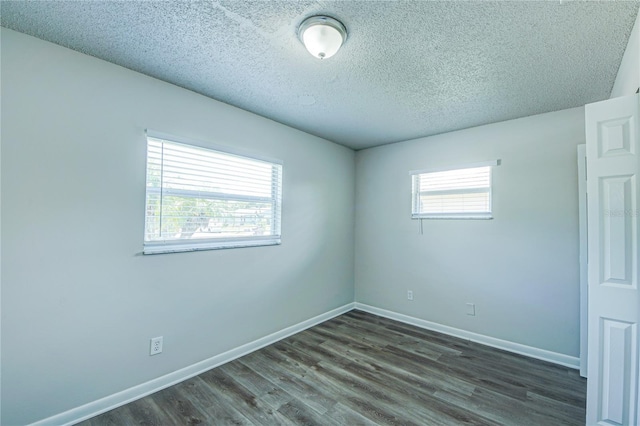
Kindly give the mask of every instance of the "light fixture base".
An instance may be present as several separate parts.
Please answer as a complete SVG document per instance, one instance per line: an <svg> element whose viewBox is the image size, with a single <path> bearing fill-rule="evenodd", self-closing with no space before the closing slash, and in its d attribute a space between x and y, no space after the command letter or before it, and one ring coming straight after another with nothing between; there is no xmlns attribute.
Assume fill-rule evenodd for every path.
<svg viewBox="0 0 640 426"><path fill-rule="evenodd" d="M323 15L312 16L304 20L301 24L298 31L298 37L312 55L317 58L324 59L331 57L338 51L347 38L347 32L345 26L339 21L331 17Z"/></svg>

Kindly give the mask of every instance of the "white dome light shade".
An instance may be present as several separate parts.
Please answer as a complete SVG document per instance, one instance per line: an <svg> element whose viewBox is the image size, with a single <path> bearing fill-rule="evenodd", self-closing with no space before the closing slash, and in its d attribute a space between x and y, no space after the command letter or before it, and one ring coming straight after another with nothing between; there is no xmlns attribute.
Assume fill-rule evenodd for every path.
<svg viewBox="0 0 640 426"><path fill-rule="evenodd" d="M321 59L329 58L337 52L341 46L343 41L341 34L334 28L326 25L314 25L305 30L303 37L303 41L308 51L314 56Z"/></svg>
<svg viewBox="0 0 640 426"><path fill-rule="evenodd" d="M346 30L343 24L332 18L324 16L315 16L306 19L301 25L299 31L299 37L309 52L315 57L321 59L325 59L334 56L346 39Z"/></svg>

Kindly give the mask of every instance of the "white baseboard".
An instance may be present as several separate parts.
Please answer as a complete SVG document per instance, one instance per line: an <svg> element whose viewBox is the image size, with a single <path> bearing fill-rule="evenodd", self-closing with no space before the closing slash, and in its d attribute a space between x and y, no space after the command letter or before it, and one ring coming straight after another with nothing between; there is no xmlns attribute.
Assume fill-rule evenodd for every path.
<svg viewBox="0 0 640 426"><path fill-rule="evenodd" d="M580 369L580 362L579 358L529 346L500 339L436 323L368 305L356 302L355 309L402 322L426 329L457 337L500 349L557 364L574 369Z"/></svg>
<svg viewBox="0 0 640 426"><path fill-rule="evenodd" d="M350 303L322 314L236 348L160 377L86 404L33 423L32 426L48 426L71 425L98 415L188 379L216 367L248 354L290 336L354 309L355 303Z"/></svg>

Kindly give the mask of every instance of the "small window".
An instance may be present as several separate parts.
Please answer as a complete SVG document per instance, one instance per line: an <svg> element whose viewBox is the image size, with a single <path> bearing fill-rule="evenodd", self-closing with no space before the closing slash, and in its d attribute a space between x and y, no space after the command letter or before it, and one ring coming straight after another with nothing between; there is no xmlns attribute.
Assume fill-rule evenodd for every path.
<svg viewBox="0 0 640 426"><path fill-rule="evenodd" d="M280 244L281 193L282 169L281 164L222 151L203 148L152 135L147 132L147 147L146 208L144 248L146 254L270 245Z"/></svg>
<svg viewBox="0 0 640 426"><path fill-rule="evenodd" d="M498 161L445 170L423 171L411 172L412 180L412 218L471 219L492 219L491 183L491 175L492 165L497 165Z"/></svg>

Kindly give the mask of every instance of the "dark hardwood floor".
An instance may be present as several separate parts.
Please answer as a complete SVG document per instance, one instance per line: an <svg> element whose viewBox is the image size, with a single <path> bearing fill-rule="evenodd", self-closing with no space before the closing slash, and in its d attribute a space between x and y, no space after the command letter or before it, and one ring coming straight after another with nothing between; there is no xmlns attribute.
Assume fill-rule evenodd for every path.
<svg viewBox="0 0 640 426"><path fill-rule="evenodd" d="M352 311L174 386L81 423L85 426L110 425L178 425L201 424L231 425L236 424L281 425L372 425L377 424L414 425L585 425L586 380L579 377L578 371L444 335L358 311Z"/></svg>

